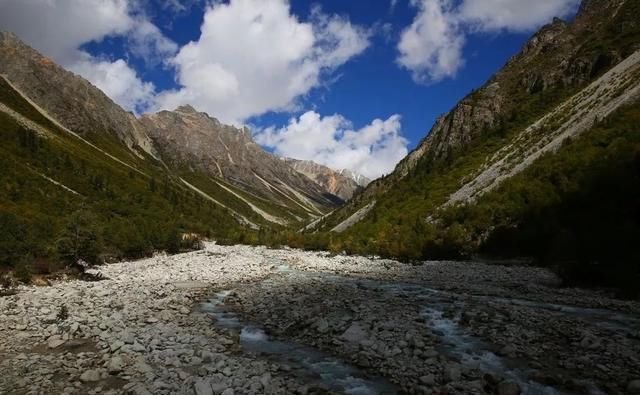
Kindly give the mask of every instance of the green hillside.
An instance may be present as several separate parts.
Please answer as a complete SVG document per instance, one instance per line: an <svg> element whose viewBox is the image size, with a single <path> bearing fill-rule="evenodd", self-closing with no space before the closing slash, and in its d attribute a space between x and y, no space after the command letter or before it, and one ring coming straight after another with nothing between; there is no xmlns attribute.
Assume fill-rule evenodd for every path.
<svg viewBox="0 0 640 395"><path fill-rule="evenodd" d="M29 272L46 272L60 268L79 257L91 263L107 259L148 256L155 250L177 251L191 246L189 241L182 242L182 233L192 233L225 241L240 240L251 231L239 225L228 210L213 203L186 187L151 157L140 158L129 151L114 137L105 134L85 135L97 148L55 126L24 100L0 79L0 102L38 124L38 128L25 127L5 112L0 112L0 134L3 144L0 148L0 165L4 171L0 175L0 268L18 267L25 276ZM220 201L231 206L232 199L222 196ZM124 164L105 154L102 149L130 166ZM247 206L244 211L251 212Z"/></svg>
<svg viewBox="0 0 640 395"><path fill-rule="evenodd" d="M567 139L560 148L548 152L489 192L450 205L450 197L495 162L509 158L500 169L504 174L527 157L530 150L548 143L566 127L571 128L580 118L565 124L576 114L589 115L636 87L640 77L636 64L617 82L590 88L592 82L601 80L609 70L636 52L640 29L637 19L638 1L626 1L618 8L606 2L590 2L570 25L557 21L545 27L515 56L481 88L471 93L440 119L419 146L419 156L404 159L393 173L372 183L365 191L303 234L279 235L269 242L277 243L282 240L293 245L359 254L372 254L411 261L425 259L464 259L480 256L533 258L537 263L555 267L569 283L593 284L620 287L634 294L640 277L640 251L635 241L640 240L640 145L640 106L637 102L620 108L573 138ZM371 205L372 209L361 219L342 233L331 231L362 208ZM545 117L540 126L532 126Z"/></svg>

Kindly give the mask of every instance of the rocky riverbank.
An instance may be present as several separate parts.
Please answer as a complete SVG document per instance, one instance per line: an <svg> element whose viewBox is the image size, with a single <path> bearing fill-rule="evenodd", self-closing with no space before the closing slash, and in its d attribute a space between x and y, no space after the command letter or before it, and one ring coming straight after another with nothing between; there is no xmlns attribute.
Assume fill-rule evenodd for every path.
<svg viewBox="0 0 640 395"><path fill-rule="evenodd" d="M256 350L244 351L238 331L217 325L199 305L216 291L229 290L224 305L241 319L263 329L271 337L320 350L337 357L373 377L383 376L403 393L476 393L480 394L557 393L632 393L640 390L640 303L613 299L592 291L558 288L555 276L538 268L461 263L427 263L416 267L392 261L240 246L226 247L208 244L203 251L103 266L100 270L106 279L98 282L66 281L47 287L21 287L16 295L0 297L0 393L262 394L329 393L331 389L311 382L294 367Z"/></svg>

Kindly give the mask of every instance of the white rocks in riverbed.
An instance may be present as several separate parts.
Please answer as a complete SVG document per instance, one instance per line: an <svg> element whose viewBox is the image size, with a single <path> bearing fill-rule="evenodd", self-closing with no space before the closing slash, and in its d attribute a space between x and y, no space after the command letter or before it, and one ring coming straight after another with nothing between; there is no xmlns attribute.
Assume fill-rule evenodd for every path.
<svg viewBox="0 0 640 395"><path fill-rule="evenodd" d="M420 382L425 385L429 386L433 386L435 383L435 378L433 374L428 374L430 375L421 376L420 378Z"/></svg>
<svg viewBox="0 0 640 395"><path fill-rule="evenodd" d="M197 395L214 395L213 390L210 383L208 379L199 379L194 385L194 393Z"/></svg>
<svg viewBox="0 0 640 395"><path fill-rule="evenodd" d="M341 336L341 339L354 343L360 343L368 338L368 334L363 328L360 323L354 321L349 327Z"/></svg>
<svg viewBox="0 0 640 395"><path fill-rule="evenodd" d="M53 336L48 339L47 344L48 348L53 349L55 349L59 347L65 343L66 341L61 338L58 336Z"/></svg>
<svg viewBox="0 0 640 395"><path fill-rule="evenodd" d="M423 282L441 291L509 298L526 296L527 300L588 306L617 307L621 310L640 311L636 303L615 301L593 292L564 288L559 291L547 286L557 284L555 276L545 269L526 267L500 267L491 265L449 262L428 262L423 265L405 265L395 261L360 257L332 256L322 253L240 246L218 246L207 242L205 250L173 256L159 255L144 260L103 266L99 270L109 279L93 283L77 281L58 282L49 287L20 287L19 294L0 298L0 392L37 393L88 393L87 388L102 380L112 394L191 393L200 385L205 394L286 393L314 391L289 377L286 369L278 370L237 353L238 339L227 331L214 328L209 318L195 306L208 292L238 287L254 288L264 277L276 278L288 275L274 269L286 264L296 270L335 273L385 281ZM368 295L381 300L373 310L370 299L357 297L362 290L353 290L354 303L347 307L335 292L316 286L317 298L326 308L311 315L304 315L304 303L297 309L263 299L252 298L253 306L263 306L274 327L289 328L309 340L309 344L341 351L368 369L393 377L415 393L427 393L441 389L462 395L474 387L482 394L482 372L455 365L436 351L440 336L429 330L427 323L416 319L416 309L398 297L391 305L383 293ZM549 320L550 310L532 317L525 307L500 302L501 312L488 304L467 299L466 311L461 322L465 329L496 338L493 344L513 345L513 349L504 349L501 354L526 358L541 348L528 346L539 341L540 328L557 330L563 345L568 339L576 349L584 347L590 357L582 361L564 357L561 362L571 369L582 369L597 364L608 368L597 372L619 392L640 393L640 383L625 366L634 363L637 347L633 348L634 337L607 337L600 330L590 331L596 339L585 340L583 335L562 328L574 328L569 320ZM314 287L283 289L267 289L268 300L289 293L285 300L293 301L313 291ZM512 395L515 387L497 378L491 391ZM68 309L68 318L61 323L55 319L62 305ZM546 363L541 353L534 358L541 367ZM59 373L62 379L50 380L51 375ZM544 347L558 347L552 342L544 342ZM275 311L284 311L286 317L276 316Z"/></svg>
<svg viewBox="0 0 640 395"><path fill-rule="evenodd" d="M116 374L122 372L124 368L124 362L121 356L115 356L110 359L107 369L110 374Z"/></svg>
<svg viewBox="0 0 640 395"><path fill-rule="evenodd" d="M327 333L329 330L329 326L328 322L325 318L321 318L316 321L315 325L319 333Z"/></svg>
<svg viewBox="0 0 640 395"><path fill-rule="evenodd" d="M113 353L117 351L125 345L125 343L119 340L117 340L115 341L109 345L110 351Z"/></svg>
<svg viewBox="0 0 640 395"><path fill-rule="evenodd" d="M95 370L91 369L93 370L88 370L82 373L80 377L80 381L85 382L96 382L101 380L101 375L99 371Z"/></svg>

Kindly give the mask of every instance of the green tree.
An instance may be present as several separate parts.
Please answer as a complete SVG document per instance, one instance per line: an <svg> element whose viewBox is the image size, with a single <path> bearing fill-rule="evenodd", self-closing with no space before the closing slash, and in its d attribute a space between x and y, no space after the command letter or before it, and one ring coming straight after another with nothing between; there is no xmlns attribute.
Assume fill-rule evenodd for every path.
<svg viewBox="0 0 640 395"><path fill-rule="evenodd" d="M91 212L82 209L73 213L61 237L57 240L56 247L59 258L63 262L70 268L75 270L84 271L84 266L80 263L83 261L91 265L99 264L99 256L101 249L101 242L99 233L95 225L97 221L95 217Z"/></svg>

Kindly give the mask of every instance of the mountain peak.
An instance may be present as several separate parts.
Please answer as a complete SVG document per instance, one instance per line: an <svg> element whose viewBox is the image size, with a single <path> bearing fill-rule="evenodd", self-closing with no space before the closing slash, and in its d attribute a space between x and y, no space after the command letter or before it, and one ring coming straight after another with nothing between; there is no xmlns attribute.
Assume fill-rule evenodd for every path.
<svg viewBox="0 0 640 395"><path fill-rule="evenodd" d="M64 69L53 61L25 43L14 33L3 31L0 35L0 74L4 74L17 91L34 102L50 116L73 132L85 136L101 134L108 134L116 137L137 154L142 150L151 155L155 154L149 138L136 127L135 116L124 110L99 89L82 77Z"/></svg>
<svg viewBox="0 0 640 395"><path fill-rule="evenodd" d="M362 181L364 177L357 175L352 172L343 170L339 171L334 170L328 167L309 160L300 160L283 157L279 158L297 171L312 180L317 184L328 191L346 201L352 198L354 194L360 191L366 184L362 185L359 181ZM360 180L356 177L362 177Z"/></svg>
<svg viewBox="0 0 640 395"><path fill-rule="evenodd" d="M188 113L192 113L194 114L199 113L194 107L188 104L186 104L178 107L173 111L175 112Z"/></svg>
<svg viewBox="0 0 640 395"><path fill-rule="evenodd" d="M13 32L7 31L0 31L0 38L5 39L10 39L19 40L19 39Z"/></svg>

